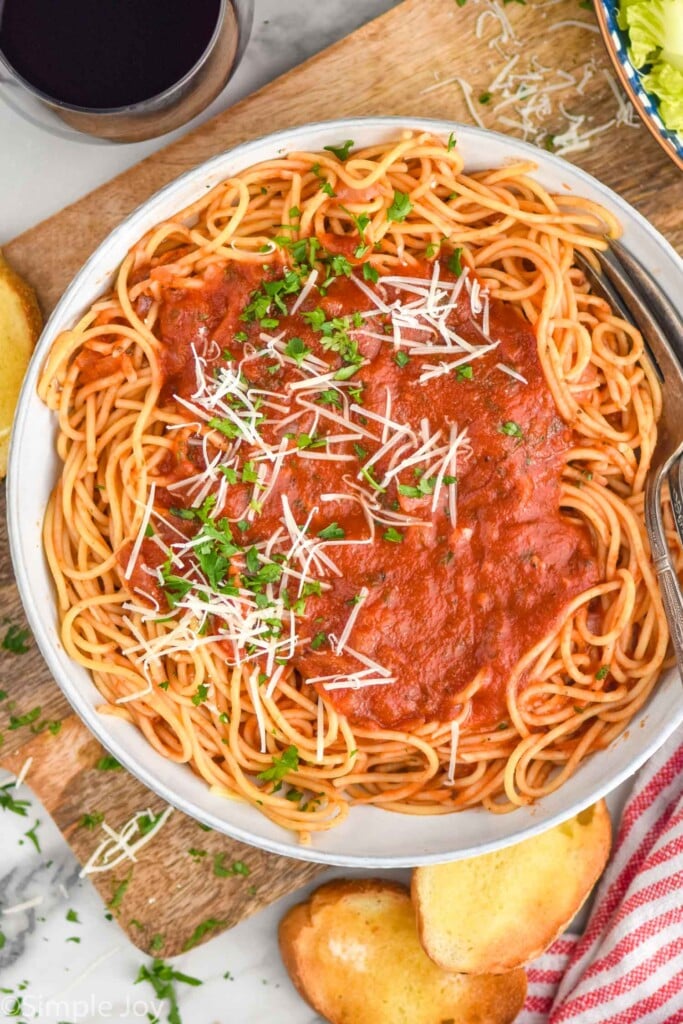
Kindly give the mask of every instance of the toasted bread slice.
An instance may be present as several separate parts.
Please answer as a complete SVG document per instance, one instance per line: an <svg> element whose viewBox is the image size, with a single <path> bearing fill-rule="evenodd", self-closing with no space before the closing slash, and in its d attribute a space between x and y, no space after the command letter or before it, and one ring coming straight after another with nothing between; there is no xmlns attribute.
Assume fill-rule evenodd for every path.
<svg viewBox="0 0 683 1024"><path fill-rule="evenodd" d="M332 1024L484 1024L505 1024L513 1021L525 1001L526 977L522 970L506 975L475 977L445 973L428 959L418 942L414 912L406 887L384 880L339 880L321 886L307 902L294 906L280 923L279 938L283 962L302 997Z"/></svg>
<svg viewBox="0 0 683 1024"><path fill-rule="evenodd" d="M467 860L415 869L412 881L412 898L416 909L420 939L427 954L445 970L477 974L506 972L525 964L543 952L564 929L582 905L603 870L609 856L611 841L610 819L604 800L556 827L508 848Z"/></svg>
<svg viewBox="0 0 683 1024"><path fill-rule="evenodd" d="M23 379L34 347L42 326L42 319L34 291L5 261L0 252L0 476L1 480L6 474L10 432L16 404Z"/></svg>

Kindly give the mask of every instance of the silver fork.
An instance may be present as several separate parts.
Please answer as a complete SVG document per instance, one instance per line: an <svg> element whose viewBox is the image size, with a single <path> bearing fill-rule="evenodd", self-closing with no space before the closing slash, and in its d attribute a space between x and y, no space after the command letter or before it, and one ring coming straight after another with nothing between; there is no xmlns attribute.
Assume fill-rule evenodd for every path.
<svg viewBox="0 0 683 1024"><path fill-rule="evenodd" d="M662 511L661 491L664 479L668 474L673 511L679 536L683 542L683 465L678 461L683 451L683 324L672 305L646 270L623 246L610 240L610 250L596 253L602 270L600 275L579 255L579 261L596 294L601 294L620 314L639 328L647 347L649 356L662 385L662 416L658 425L658 437L646 483L645 498L645 523L664 608L680 673L683 678L683 597L666 540Z"/></svg>

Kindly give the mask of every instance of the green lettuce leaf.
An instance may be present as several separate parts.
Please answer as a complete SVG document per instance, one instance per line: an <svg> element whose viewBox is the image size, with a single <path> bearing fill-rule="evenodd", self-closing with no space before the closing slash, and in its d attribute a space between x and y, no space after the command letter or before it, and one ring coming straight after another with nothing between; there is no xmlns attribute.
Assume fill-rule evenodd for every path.
<svg viewBox="0 0 683 1024"><path fill-rule="evenodd" d="M658 98L660 114L665 124L670 130L683 133L683 71L664 61L660 61L653 66L651 71L643 76L642 81L643 87Z"/></svg>

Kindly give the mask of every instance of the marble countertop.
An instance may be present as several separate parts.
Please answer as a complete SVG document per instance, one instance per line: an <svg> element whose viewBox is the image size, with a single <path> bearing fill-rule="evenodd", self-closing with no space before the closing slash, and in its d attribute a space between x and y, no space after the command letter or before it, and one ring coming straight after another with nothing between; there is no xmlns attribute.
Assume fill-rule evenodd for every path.
<svg viewBox="0 0 683 1024"><path fill-rule="evenodd" d="M79 866L55 825L24 784L14 796L30 801L25 818L0 809L0 1021L40 1021L44 1024L88 1024L97 1020L127 1023L166 1021L168 1010L147 982L134 983L140 969L150 959L132 945L115 921L106 920L106 909L88 880L79 880ZM296 994L282 966L277 949L277 923L287 907L305 896L305 890L260 912L232 930L173 961L173 968L202 981L201 985L176 984L183 1024L253 1024L271 1018L282 1024L311 1024L319 1019ZM0 99L0 245L149 154L182 132L137 144L115 145L55 136L27 122ZM223 109L391 7L395 0L255 0L254 28L242 64L224 91L194 124Z"/></svg>

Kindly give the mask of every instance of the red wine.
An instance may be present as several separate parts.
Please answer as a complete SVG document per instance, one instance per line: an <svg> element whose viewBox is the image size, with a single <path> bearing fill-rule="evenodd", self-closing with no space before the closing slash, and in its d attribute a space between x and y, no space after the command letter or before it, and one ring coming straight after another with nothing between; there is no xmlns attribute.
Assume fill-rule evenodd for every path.
<svg viewBox="0 0 683 1024"><path fill-rule="evenodd" d="M194 65L205 51L217 24L221 0L4 0L0 0L0 50L7 61L23 79L55 100L77 106L99 109L127 106L156 96L181 79Z"/></svg>

